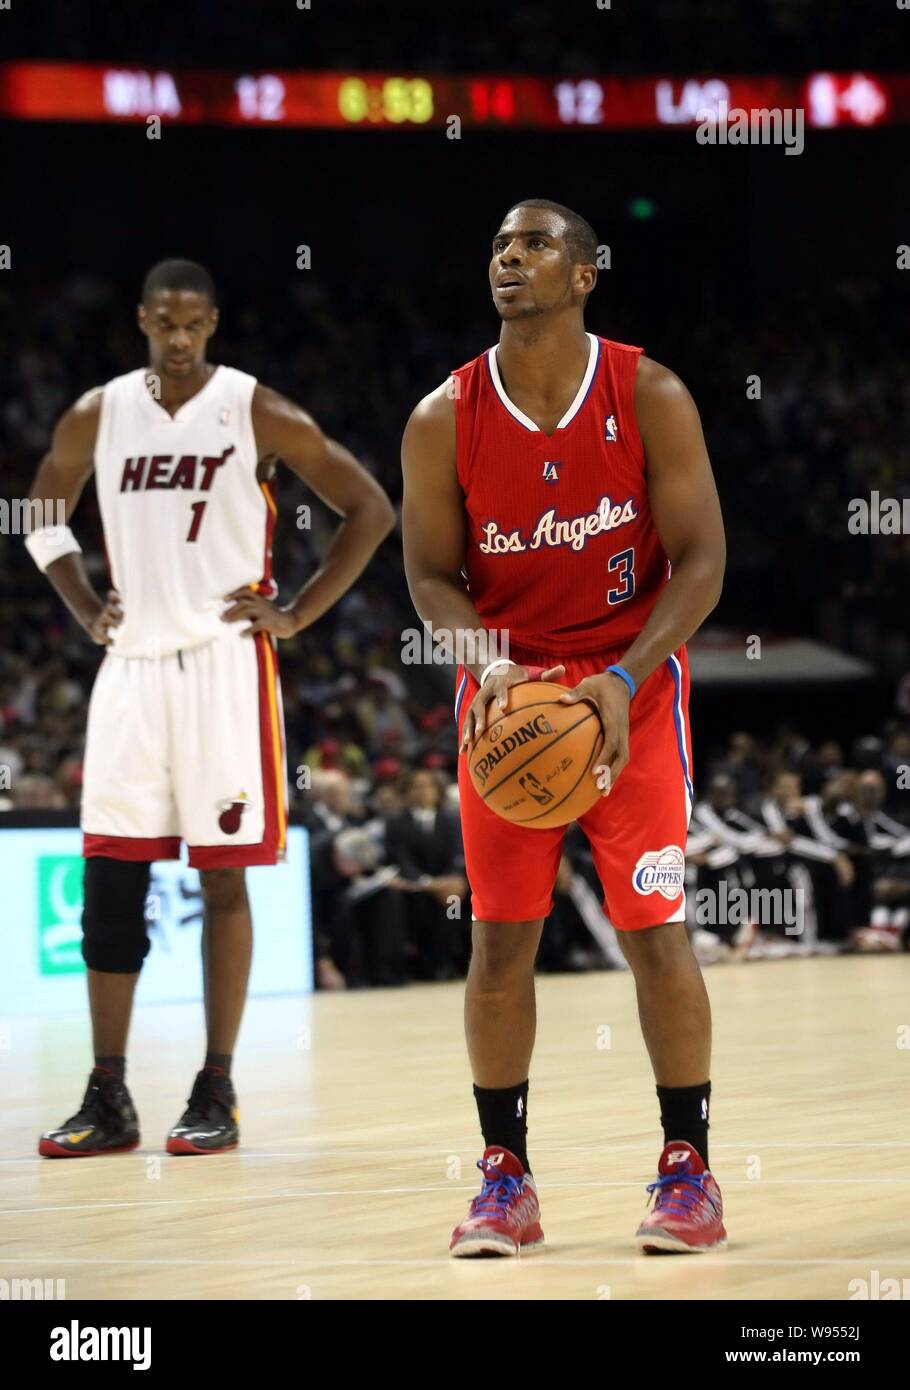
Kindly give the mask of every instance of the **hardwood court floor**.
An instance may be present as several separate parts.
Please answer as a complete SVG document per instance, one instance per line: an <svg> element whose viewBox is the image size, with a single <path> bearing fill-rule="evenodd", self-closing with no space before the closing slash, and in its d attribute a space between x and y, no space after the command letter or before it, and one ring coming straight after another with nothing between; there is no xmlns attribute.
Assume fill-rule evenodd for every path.
<svg viewBox="0 0 910 1390"><path fill-rule="evenodd" d="M0 1277L65 1279L66 1298L563 1299L847 1299L851 1279L910 1278L910 1137L907 1105L910 1051L898 1045L910 1028L910 959L903 957L769 962L715 967L707 972L716 1021L711 1163L725 1193L730 1247L713 1257L639 1257L631 1243L659 1151L656 1103L628 974L610 973L540 979L538 1047L530 1096L531 1156L541 1195L547 1251L518 1261L450 1261L448 1235L477 1188L478 1137L461 1034L460 984L256 1002L249 1006L236 1073L243 1120L243 1148L216 1158L170 1158L162 1152L163 1136L181 1110L202 1049L201 1010L194 1006L145 1007L133 1023L129 1080L143 1125L143 1147L132 1154L92 1160L40 1160L35 1136L76 1109L87 1071L87 1025L82 1017L13 1022L8 1047L0 1052L4 1120L0 1150Z"/></svg>

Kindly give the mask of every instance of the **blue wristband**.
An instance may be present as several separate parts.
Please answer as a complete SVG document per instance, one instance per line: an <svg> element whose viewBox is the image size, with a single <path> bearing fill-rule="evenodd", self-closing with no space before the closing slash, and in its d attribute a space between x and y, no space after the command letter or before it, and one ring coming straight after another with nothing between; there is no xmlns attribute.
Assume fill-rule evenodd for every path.
<svg viewBox="0 0 910 1390"><path fill-rule="evenodd" d="M629 691L630 702L636 692L636 685L633 679L623 667L617 664L614 664L607 667L605 673L611 673L619 677L626 685Z"/></svg>

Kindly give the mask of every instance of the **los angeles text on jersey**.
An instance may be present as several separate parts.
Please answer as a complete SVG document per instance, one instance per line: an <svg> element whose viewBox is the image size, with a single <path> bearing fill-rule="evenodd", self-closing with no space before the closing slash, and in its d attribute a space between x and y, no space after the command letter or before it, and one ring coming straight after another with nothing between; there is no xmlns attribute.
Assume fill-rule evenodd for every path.
<svg viewBox="0 0 910 1390"><path fill-rule="evenodd" d="M607 494L599 500L595 510L570 518L560 519L555 508L549 509L533 524L528 541L523 540L519 528L507 533L501 530L497 520L490 520L481 528L485 539L477 543L483 554L496 554L567 545L577 552L583 549L589 537L613 530L634 520L640 514L633 497L615 505Z"/></svg>
<svg viewBox="0 0 910 1390"><path fill-rule="evenodd" d="M119 492L179 489L208 492L218 472L235 451L235 445L230 445L219 455L160 455L131 457L124 460L121 470Z"/></svg>

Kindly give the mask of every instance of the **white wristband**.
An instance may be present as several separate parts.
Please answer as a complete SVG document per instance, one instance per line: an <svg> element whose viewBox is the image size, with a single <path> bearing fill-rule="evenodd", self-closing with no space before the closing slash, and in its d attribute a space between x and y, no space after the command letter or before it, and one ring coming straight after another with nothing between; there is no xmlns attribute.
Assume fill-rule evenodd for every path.
<svg viewBox="0 0 910 1390"><path fill-rule="evenodd" d="M25 537L25 546L41 572L45 572L51 563L67 554L82 553L81 548L68 525L54 525L33 531Z"/></svg>
<svg viewBox="0 0 910 1390"><path fill-rule="evenodd" d="M483 685L488 675L496 668L500 666L506 666L516 664L516 663L506 658L501 658L492 662L486 667L481 676L479 684Z"/></svg>

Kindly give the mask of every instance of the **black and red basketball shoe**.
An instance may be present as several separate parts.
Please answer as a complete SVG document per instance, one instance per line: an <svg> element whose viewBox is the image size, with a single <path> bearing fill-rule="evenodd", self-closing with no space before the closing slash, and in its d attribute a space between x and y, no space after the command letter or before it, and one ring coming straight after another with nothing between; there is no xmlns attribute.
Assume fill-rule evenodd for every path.
<svg viewBox="0 0 910 1390"><path fill-rule="evenodd" d="M218 1153L236 1148L239 1142L239 1114L236 1097L230 1077L219 1068L205 1067L197 1075L184 1113L169 1134L166 1145L167 1153L177 1155Z"/></svg>
<svg viewBox="0 0 910 1390"><path fill-rule="evenodd" d="M50 1158L85 1157L129 1151L138 1147L140 1138L137 1115L126 1085L120 1078L104 1068L96 1068L91 1072L81 1108L61 1126L42 1135L37 1149L40 1155Z"/></svg>
<svg viewBox="0 0 910 1390"><path fill-rule="evenodd" d="M456 1258L487 1256L515 1256L543 1246L544 1237L540 1222L540 1207L534 1183L518 1158L507 1150L490 1145L477 1165L483 1175L483 1185L480 1193L473 1199L467 1217L453 1231L449 1253Z"/></svg>
<svg viewBox="0 0 910 1390"><path fill-rule="evenodd" d="M636 1231L636 1243L642 1253L705 1253L721 1249L726 1245L726 1233L723 1223L723 1201L717 1181L707 1169L697 1151L686 1141L667 1143L659 1160L657 1180L646 1189L654 1198L652 1209Z"/></svg>

